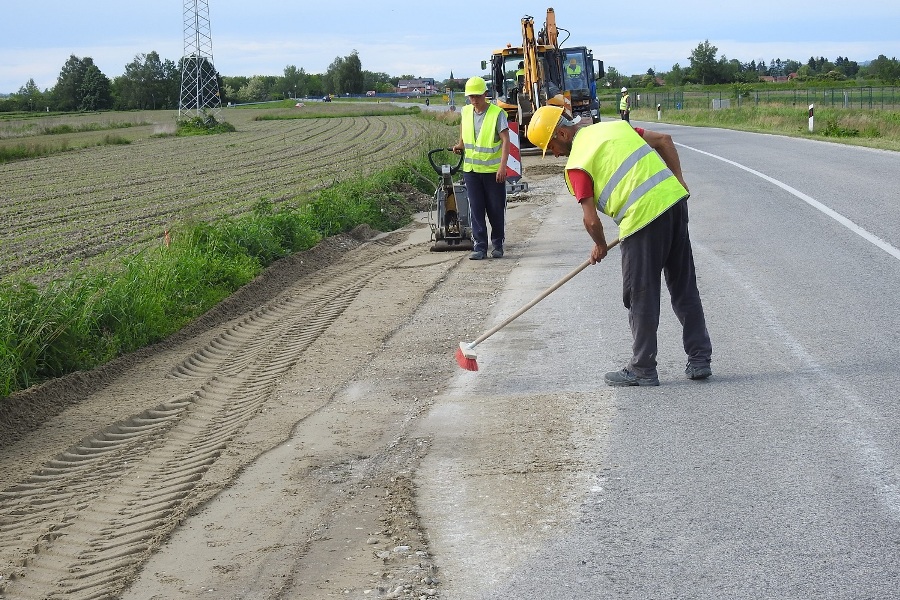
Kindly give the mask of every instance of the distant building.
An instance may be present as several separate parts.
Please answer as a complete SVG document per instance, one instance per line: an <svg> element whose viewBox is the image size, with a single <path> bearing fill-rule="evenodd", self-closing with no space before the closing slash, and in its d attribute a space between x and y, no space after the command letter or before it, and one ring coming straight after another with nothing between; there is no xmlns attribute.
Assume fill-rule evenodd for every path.
<svg viewBox="0 0 900 600"><path fill-rule="evenodd" d="M786 76L759 76L759 81L769 83L785 83L791 81L797 77L797 73L792 73Z"/></svg>
<svg viewBox="0 0 900 600"><path fill-rule="evenodd" d="M400 79L396 88L396 92L401 94L418 95L431 95L436 93L434 78L421 78L419 79Z"/></svg>

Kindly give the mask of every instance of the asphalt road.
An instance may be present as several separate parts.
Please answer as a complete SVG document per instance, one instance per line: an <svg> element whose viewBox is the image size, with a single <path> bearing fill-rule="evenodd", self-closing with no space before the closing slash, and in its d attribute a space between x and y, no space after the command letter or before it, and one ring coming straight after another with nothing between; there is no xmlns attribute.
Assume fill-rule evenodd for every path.
<svg viewBox="0 0 900 600"><path fill-rule="evenodd" d="M886 599L900 596L900 351L900 172L898 154L783 137L647 123L649 127L673 134L691 194L691 232L701 291L714 347L713 377L705 382L686 381L678 324L664 297L660 333L660 388L609 389L602 384L603 373L620 368L629 357L630 335L622 302L618 250L599 266L591 267L516 322L479 346L480 374L462 373L454 384L459 397L474 398L517 393L535 396L572 393L591 409L609 415L606 430L595 438L597 456L576 515L481 589L455 589L454 598L576 599L769 598ZM585 259L590 248L577 209L561 187L558 202L545 213L539 233L513 275L496 310L498 322ZM468 551L491 558L475 544Z"/></svg>

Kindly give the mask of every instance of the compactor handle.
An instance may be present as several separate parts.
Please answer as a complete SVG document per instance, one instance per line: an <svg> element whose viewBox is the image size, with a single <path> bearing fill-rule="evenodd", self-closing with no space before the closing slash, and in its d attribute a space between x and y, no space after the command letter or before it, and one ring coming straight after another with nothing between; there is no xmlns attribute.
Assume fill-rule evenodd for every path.
<svg viewBox="0 0 900 600"><path fill-rule="evenodd" d="M439 152L453 152L453 148L440 148L428 151L428 159L433 169L440 175L442 171L440 166L436 164L433 158L433 155ZM461 166L464 158L464 152L459 154L459 158L455 166L451 166L450 172L451 176L456 174Z"/></svg>

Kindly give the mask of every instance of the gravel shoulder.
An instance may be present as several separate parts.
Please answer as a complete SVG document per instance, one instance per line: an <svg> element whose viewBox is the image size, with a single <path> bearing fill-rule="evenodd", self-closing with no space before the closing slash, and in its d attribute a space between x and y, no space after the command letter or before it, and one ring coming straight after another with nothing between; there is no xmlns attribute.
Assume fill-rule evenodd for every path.
<svg viewBox="0 0 900 600"><path fill-rule="evenodd" d="M496 417L466 433L466 446L458 445L461 423L447 397L458 369L452 356L457 343L483 332L502 289L539 225L543 209L559 191L561 162L526 158L532 191L510 202L507 256L503 260L468 261L463 253L430 253L425 217L404 230L374 237L362 230L273 265L263 276L172 339L89 374L74 375L12 397L0 426L0 595L6 598L119 597L127 599L200 598L460 597L447 591L474 585L478 570L453 549L453 524L440 520L441 502L455 502L452 491L464 488L469 477L496 474L489 486L513 511L488 500L488 511L509 515L499 522L483 521L474 539L516 538L533 544L571 508L572 470L554 458L559 442L575 436L568 418L572 398L528 403L541 408L525 415L510 398L476 408Z"/></svg>

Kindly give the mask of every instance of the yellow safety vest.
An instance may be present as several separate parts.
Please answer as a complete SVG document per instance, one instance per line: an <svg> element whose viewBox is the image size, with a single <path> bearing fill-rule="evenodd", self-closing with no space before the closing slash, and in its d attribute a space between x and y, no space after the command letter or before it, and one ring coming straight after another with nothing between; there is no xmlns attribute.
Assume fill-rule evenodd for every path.
<svg viewBox="0 0 900 600"><path fill-rule="evenodd" d="M498 120L501 110L498 105L490 103L488 107L477 139L475 138L474 121L474 106L466 105L462 112L462 134L465 150L463 170L468 172L489 173L495 173L499 170L502 156L502 144L496 132Z"/></svg>
<svg viewBox="0 0 900 600"><path fill-rule="evenodd" d="M592 177L598 210L613 218L620 228L619 238L623 239L645 227L670 207L689 194L659 156L626 121L612 121L594 124L579 130L573 141L572 148L566 166L566 180L569 191L574 194L568 174L568 169L582 169Z"/></svg>
<svg viewBox="0 0 900 600"><path fill-rule="evenodd" d="M566 67L569 77L577 77L581 74L582 70L578 65L573 66L569 65Z"/></svg>
<svg viewBox="0 0 900 600"><path fill-rule="evenodd" d="M620 101L620 110L624 111L625 110L629 110L628 101L628 94L624 94L626 95L623 95Z"/></svg>

